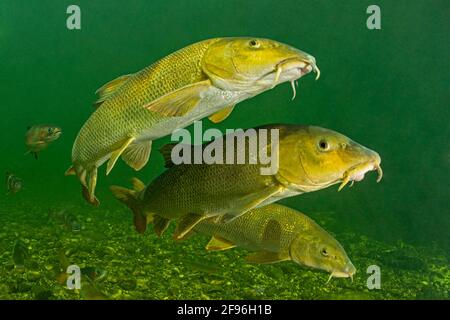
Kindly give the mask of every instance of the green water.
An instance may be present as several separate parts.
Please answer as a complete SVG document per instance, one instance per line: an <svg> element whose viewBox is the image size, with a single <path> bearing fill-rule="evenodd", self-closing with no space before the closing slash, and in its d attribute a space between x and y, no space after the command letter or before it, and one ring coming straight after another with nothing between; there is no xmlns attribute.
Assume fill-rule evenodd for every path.
<svg viewBox="0 0 450 320"><path fill-rule="evenodd" d="M450 194L449 83L450 52L449 29L450 8L447 1L233 1L33 1L1 0L0 21L1 170L13 172L24 180L24 189L14 195L0 194L0 299L89 299L100 295L69 290L56 280L61 267L57 252L64 251L70 263L107 270L107 276L95 285L104 297L115 299L221 299L225 298L248 299L424 299L448 299L449 289L450 212L448 203ZM113 198L108 189L111 184L126 185L132 175L148 182L163 171L163 158L155 151L146 167L137 173L120 161L107 178L102 167L96 193L103 203L95 210L82 200L77 179L62 175L69 166L72 144L81 126L91 113L96 89L117 76L137 71L166 55L189 44L212 37L248 35L269 38L290 44L315 56L322 75L317 82L312 75L302 78L294 102L289 84L285 84L239 104L228 120L216 125L204 120L204 128L246 128L268 123L295 123L319 125L345 134L381 154L384 179L377 185L374 174L367 174L364 180L338 193L336 186L317 192L286 199L282 203L306 213L334 235L342 244L358 270L353 283L345 279L336 279L325 285L328 275L319 271L304 269L289 261L273 265L250 265L244 263L245 249L235 249L219 253L208 253L203 248L208 239L199 236L179 244L172 241L168 233L161 240L149 232L142 237L133 230L130 213ZM27 125L50 123L63 127L63 135L36 159L25 154L24 136ZM66 209L76 216L82 227L78 234L46 217L50 208L57 210ZM20 237L29 249L24 270L15 268L11 258L14 244ZM382 269L382 286L380 290L367 290L365 269L374 263ZM67 30L66 9L72 3L81 7L81 30ZM368 30L366 9L372 3L381 7L381 30ZM166 136L154 143L154 151L171 139Z"/></svg>

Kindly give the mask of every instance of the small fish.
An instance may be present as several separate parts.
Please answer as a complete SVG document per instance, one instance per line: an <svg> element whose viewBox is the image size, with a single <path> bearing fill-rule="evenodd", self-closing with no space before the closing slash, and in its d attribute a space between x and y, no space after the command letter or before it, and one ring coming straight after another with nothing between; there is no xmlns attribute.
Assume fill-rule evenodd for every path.
<svg viewBox="0 0 450 320"><path fill-rule="evenodd" d="M95 282L99 282L105 278L107 274L107 272L106 270L95 267L87 267L81 269L81 275L88 278L92 281Z"/></svg>
<svg viewBox="0 0 450 320"><path fill-rule="evenodd" d="M79 131L72 150L72 166L66 171L66 175L76 175L81 183L83 197L96 207L100 204L94 193L97 181L97 169L108 160L106 174L109 174L120 157L133 169L139 170L145 166L150 156L152 141L170 134L177 129L187 127L195 121L207 117L214 123L222 121L229 116L236 104L271 89L284 82L293 82L312 71L316 72L318 78L320 73L314 57L293 47L273 40L254 38L215 38L192 44L165 57L136 73L122 76L106 84L98 90L99 98L96 103L98 107Z"/></svg>
<svg viewBox="0 0 450 320"><path fill-rule="evenodd" d="M64 221L64 227L68 230L72 231L72 232L76 233L81 231L81 225L75 215L68 213L66 213Z"/></svg>
<svg viewBox="0 0 450 320"><path fill-rule="evenodd" d="M25 143L28 148L27 153L31 153L37 160L38 158L38 153L43 150L47 148L49 144L58 139L62 133L61 128L55 126L45 125L37 125L28 127L25 137Z"/></svg>
<svg viewBox="0 0 450 320"><path fill-rule="evenodd" d="M58 249L57 252L58 259L60 264L60 266L64 272L65 272L70 264L67 256L65 251L62 249Z"/></svg>
<svg viewBox="0 0 450 320"><path fill-rule="evenodd" d="M330 277L348 277L352 278L356 270L340 243L311 219L299 211L277 204L271 204L264 207L254 209L227 223L214 223L214 218L205 220L195 226L194 231L203 234L213 236L205 248L209 250L226 250L238 246L254 252L247 256L246 261L254 263L274 263L282 261L291 260L301 265L330 272Z"/></svg>
<svg viewBox="0 0 450 320"><path fill-rule="evenodd" d="M66 229L75 233L80 232L82 227L76 216L69 211L65 209L61 209L63 210L49 210L48 215L49 221L52 221L58 224L63 226Z"/></svg>
<svg viewBox="0 0 450 320"><path fill-rule="evenodd" d="M22 179L18 177L12 173L8 172L6 172L6 182L7 194L13 194L19 192L23 187L23 183Z"/></svg>
<svg viewBox="0 0 450 320"><path fill-rule="evenodd" d="M103 269L95 267L88 267L81 268L81 273L82 281L85 280L93 283L102 281L107 275L107 271ZM57 252L59 263L60 261L60 267L62 272L57 273L56 278L57 281L62 284L66 283L69 275L66 271L69 265L70 265L68 257L63 249L59 249Z"/></svg>
<svg viewBox="0 0 450 320"><path fill-rule="evenodd" d="M216 264L207 260L203 259L198 259L198 258L195 260L184 260L183 262L184 264L189 266L189 268L194 270L208 274L216 274L220 272L221 268Z"/></svg>
<svg viewBox="0 0 450 320"><path fill-rule="evenodd" d="M159 236L165 231L172 219L179 219L174 235L175 240L180 240L198 223L204 219L215 216L226 221L243 214L253 208L263 206L287 197L320 190L339 183L343 186L352 179L360 180L368 170L377 170L381 180L380 156L376 152L364 147L341 134L327 129L312 126L280 125L259 126L248 137L246 151L250 140L260 141L260 129L278 129L279 135L279 170L273 175L261 175L261 168L266 168L262 163L250 164L247 156L245 164L188 164L174 165L171 161L171 150L162 150L169 168L147 186L137 179L132 179L134 191L116 186L110 188L116 198L127 205L134 212L134 223L138 232L145 232L147 223L152 222L155 231ZM211 150L223 147L222 154L226 155L226 144L221 137L201 147ZM270 141L266 141L265 149L269 149ZM236 159L236 153L238 148L232 148Z"/></svg>
<svg viewBox="0 0 450 320"><path fill-rule="evenodd" d="M14 244L12 254L12 258L16 269L24 269L25 267L25 261L28 256L28 249L26 245L22 240L18 239L17 239Z"/></svg>
<svg viewBox="0 0 450 320"><path fill-rule="evenodd" d="M67 256L64 250L62 249L58 249L57 251L57 255L59 263L59 268L60 270L56 273L55 277L56 281L62 285L65 285L69 276L70 275L66 272L68 267L70 264Z"/></svg>

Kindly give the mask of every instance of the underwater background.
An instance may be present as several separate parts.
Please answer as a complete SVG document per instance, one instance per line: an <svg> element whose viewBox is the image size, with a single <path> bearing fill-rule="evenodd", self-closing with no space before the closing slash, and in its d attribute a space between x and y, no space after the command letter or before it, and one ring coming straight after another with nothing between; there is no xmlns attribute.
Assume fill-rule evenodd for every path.
<svg viewBox="0 0 450 320"><path fill-rule="evenodd" d="M450 127L449 122L450 80L449 1L199 1L100 1L2 0L0 4L0 77L1 115L0 168L23 178L23 189L15 194L0 193L0 299L394 299L448 299L450 288L449 255L450 249ZM208 237L197 236L180 243L173 242L169 233L159 239L150 230L143 236L135 232L130 211L114 199L108 188L112 184L127 185L133 175L148 183L164 170L162 156L156 151L171 140L168 136L156 141L148 164L138 173L120 161L109 176L105 176L105 166L100 168L97 195L102 202L99 208L90 207L81 197L79 182L73 177L65 177L64 172L70 165L71 148L78 131L93 111L94 91L105 83L121 75L137 71L174 51L200 40L226 36L255 36L278 40L308 52L316 58L322 76L316 82L312 74L300 79L296 99L291 102L292 92L288 83L239 104L229 118L217 125L203 119L203 128L247 128L269 123L290 123L314 125L333 129L378 152L381 157L384 177L378 185L374 173L367 174L364 180L337 193L337 185L321 191L285 199L281 203L305 213L332 234L342 244L357 270L353 283L348 279L334 279L326 285L327 273L300 267L292 262L269 265L245 264L246 251L238 248L222 252L205 252ZM48 123L62 127L63 135L41 153L38 160L25 153L24 136L27 126ZM62 276L64 261L95 272L85 289L73 291L66 288ZM71 3L81 7L81 30L68 30L66 9ZM368 30L366 7L376 3L381 9L381 30ZM368 290L366 268L377 264L381 269L381 289ZM26 245L25 268L15 268L13 249L18 239Z"/></svg>

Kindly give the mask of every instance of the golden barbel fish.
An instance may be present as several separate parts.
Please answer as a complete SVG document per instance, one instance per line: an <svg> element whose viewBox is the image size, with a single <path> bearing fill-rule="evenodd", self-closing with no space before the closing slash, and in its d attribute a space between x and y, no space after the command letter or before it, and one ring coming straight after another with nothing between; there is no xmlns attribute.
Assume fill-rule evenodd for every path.
<svg viewBox="0 0 450 320"><path fill-rule="evenodd" d="M25 137L25 143L28 148L27 153L31 153L37 160L38 157L38 153L43 150L47 148L49 144L58 139L62 133L61 128L55 126L47 125L37 125L28 127Z"/></svg>
<svg viewBox="0 0 450 320"><path fill-rule="evenodd" d="M250 157L246 157L246 164L190 164L170 165L172 152L164 147L162 151L170 168L152 181L147 187L137 179L133 179L134 191L116 186L110 186L114 196L129 207L134 213L134 223L138 232L144 233L149 217L155 218L154 229L159 236L166 230L171 219L180 218L173 237L179 241L200 221L213 216L219 216L224 222L257 207L266 205L284 198L323 189L338 183L345 184L353 179L360 180L368 170L377 170L381 180L380 156L375 152L334 131L314 126L282 125L267 125L252 130L245 141L247 151L251 140L260 140L261 132L275 129L279 132L278 147L279 170L273 175L261 175L262 163L250 164ZM217 139L201 147L210 149L213 145L225 146L224 140L236 137L234 133ZM233 152L246 152L235 147ZM265 149L272 149L268 145ZM227 156L224 150L223 157Z"/></svg>
<svg viewBox="0 0 450 320"><path fill-rule="evenodd" d="M213 236L205 248L209 250L226 250L237 246L254 252L247 256L246 261L254 263L274 263L282 261L291 260L298 264L325 271L330 273L330 277L348 277L352 278L356 270L340 243L310 218L298 211L279 204L271 204L260 208L253 209L233 220L227 223L215 223L213 218L207 219L196 225L193 231L203 234Z"/></svg>
<svg viewBox="0 0 450 320"><path fill-rule="evenodd" d="M314 57L293 47L272 40L252 38L215 38L190 45L165 57L137 73L122 76L106 84L97 91L99 93L98 108L83 125L74 143L72 153L72 166L66 171L66 175L77 175L82 185L82 195L93 205L100 204L94 195L97 178L97 168L108 160L106 173L109 174L119 157L135 170L139 170L147 163L151 150L152 140L171 134L174 130L188 126L195 121L209 116L211 121L220 122L230 114L236 104L272 88L281 83L288 81L292 83L304 75L315 70L318 79L320 73Z"/></svg>

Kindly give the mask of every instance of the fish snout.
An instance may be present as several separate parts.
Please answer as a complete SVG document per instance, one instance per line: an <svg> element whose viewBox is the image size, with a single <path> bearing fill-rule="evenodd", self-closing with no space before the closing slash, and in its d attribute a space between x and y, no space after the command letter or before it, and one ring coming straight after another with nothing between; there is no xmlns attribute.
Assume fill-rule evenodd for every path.
<svg viewBox="0 0 450 320"><path fill-rule="evenodd" d="M383 174L383 172L381 168L381 159L380 155L376 152L371 150L372 154L372 170L376 170L378 174L377 179L377 183L381 181Z"/></svg>
<svg viewBox="0 0 450 320"><path fill-rule="evenodd" d="M381 158L379 154L375 151L368 149L366 149L367 155L367 160L363 162L367 163L366 164L366 169L362 169L361 172L362 176L361 181L365 173L369 171L377 171L378 173L377 182L381 181L382 175L381 162ZM360 181L360 180L353 179L356 181ZM364 166L359 165L362 167Z"/></svg>
<svg viewBox="0 0 450 320"><path fill-rule="evenodd" d="M364 147L357 144L351 144L353 156L359 160L358 164L354 165L345 171L341 180L342 182L338 190L339 192L346 185L351 181L351 187L355 181L358 182L364 179L365 173L372 171L377 171L378 175L377 179L377 183L381 181L383 174L381 167L381 158L379 154L374 151Z"/></svg>
<svg viewBox="0 0 450 320"><path fill-rule="evenodd" d="M307 55L307 62L309 63L308 67L314 72L316 73L316 77L315 80L318 80L320 77L320 70L317 66L316 59L312 56L308 54Z"/></svg>
<svg viewBox="0 0 450 320"><path fill-rule="evenodd" d="M356 269L350 261L346 264L346 266L341 270L335 270L331 272L328 279L326 283L329 283L332 278L350 278L353 283L353 276L356 272Z"/></svg>
<svg viewBox="0 0 450 320"><path fill-rule="evenodd" d="M327 283L333 278L350 278L353 282L353 276L356 272L356 269L353 264L349 261L348 262L342 270L335 270L331 272L329 277Z"/></svg>
<svg viewBox="0 0 450 320"><path fill-rule="evenodd" d="M344 269L344 273L348 275L348 277L352 278L355 273L356 273L356 269L354 265L349 261L345 267Z"/></svg>
<svg viewBox="0 0 450 320"><path fill-rule="evenodd" d="M58 137L62 134L62 129L60 128L55 128L53 134Z"/></svg>

